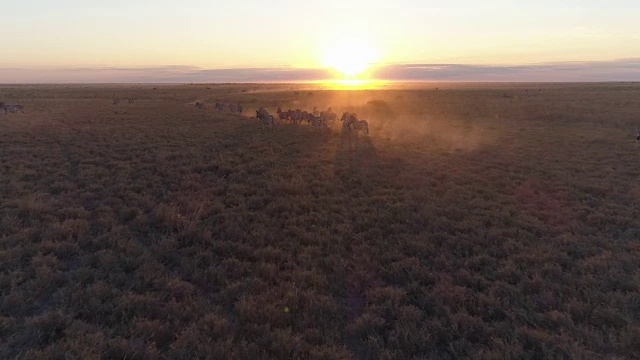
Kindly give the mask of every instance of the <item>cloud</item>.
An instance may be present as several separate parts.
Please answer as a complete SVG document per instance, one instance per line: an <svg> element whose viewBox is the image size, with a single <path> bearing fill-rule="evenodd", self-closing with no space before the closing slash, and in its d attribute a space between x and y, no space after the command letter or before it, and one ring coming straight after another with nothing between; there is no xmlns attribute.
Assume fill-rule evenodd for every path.
<svg viewBox="0 0 640 360"><path fill-rule="evenodd" d="M612 81L640 81L640 58L636 59L623 59L611 61L573 62L563 62L525 65L503 66L446 64L408 64L392 65L381 68L375 72L374 77L379 79L399 81L499 81L568 82Z"/></svg>
<svg viewBox="0 0 640 360"><path fill-rule="evenodd" d="M205 69L192 66L164 66L162 67L132 68L106 67L48 68L0 68L0 83L177 83L274 82L299 82L332 79L332 72L326 69L296 68L289 66L269 68ZM496 65L442 64L398 64L382 66L373 71L372 77L380 80L399 81L461 81L514 82L518 81L549 82L622 81L640 81L640 58L607 61L575 62L564 62L508 66Z"/></svg>
<svg viewBox="0 0 640 360"><path fill-rule="evenodd" d="M0 69L0 83L180 83L203 82L275 82L298 81L310 81L330 78L329 71L322 69L301 69L288 67L276 68L248 68L226 69L206 69L190 66L168 66L164 67L134 68L101 67L91 68L10 68Z"/></svg>

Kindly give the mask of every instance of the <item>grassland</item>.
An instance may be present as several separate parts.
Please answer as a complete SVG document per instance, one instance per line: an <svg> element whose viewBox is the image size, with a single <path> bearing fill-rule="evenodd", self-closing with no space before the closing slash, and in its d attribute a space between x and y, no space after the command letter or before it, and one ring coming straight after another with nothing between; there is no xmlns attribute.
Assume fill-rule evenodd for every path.
<svg viewBox="0 0 640 360"><path fill-rule="evenodd" d="M246 85L42 86L0 86L0 100L25 105L25 114L0 115L0 359L47 359L633 359L640 355L640 144L634 138L640 123L640 84L441 84L378 90L336 91L301 85ZM262 133L257 119L213 111L214 102L241 103L250 117L258 107L351 109L372 123L370 137L312 133L311 127L280 124L274 133ZM136 97L134 104L112 105L112 98ZM208 110L195 110L195 101L207 101Z"/></svg>

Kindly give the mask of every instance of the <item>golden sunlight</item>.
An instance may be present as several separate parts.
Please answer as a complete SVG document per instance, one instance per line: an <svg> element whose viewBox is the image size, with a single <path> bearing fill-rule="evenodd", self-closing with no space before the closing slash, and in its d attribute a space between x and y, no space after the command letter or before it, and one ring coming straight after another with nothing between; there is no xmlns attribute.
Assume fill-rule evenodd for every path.
<svg viewBox="0 0 640 360"><path fill-rule="evenodd" d="M334 44L328 49L324 60L325 66L336 70L343 74L344 77L348 79L364 75L379 58L379 54L377 50L366 41L359 39L343 39Z"/></svg>
<svg viewBox="0 0 640 360"><path fill-rule="evenodd" d="M391 85L395 83L389 81L373 80L351 79L335 79L333 80L323 80L311 82L311 83L319 86L324 89L333 90L379 90Z"/></svg>

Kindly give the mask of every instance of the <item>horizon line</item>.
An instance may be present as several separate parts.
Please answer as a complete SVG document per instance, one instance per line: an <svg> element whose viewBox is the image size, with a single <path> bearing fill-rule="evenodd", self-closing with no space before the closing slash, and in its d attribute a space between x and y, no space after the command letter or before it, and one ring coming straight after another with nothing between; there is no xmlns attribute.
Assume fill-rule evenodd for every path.
<svg viewBox="0 0 640 360"><path fill-rule="evenodd" d="M201 82L197 81L189 82L42 82L6 83L0 82L0 86L18 86L31 85L35 86L44 85L170 85L174 86L183 85L323 85L337 83L346 80L327 79L329 80L297 81L260 81L238 82L231 81L225 82ZM461 84L566 84L640 84L640 80L599 80L551 81L521 80L490 80L486 81L480 80L390 80L369 79L365 80L356 80L365 83L415 84L437 83L442 84L452 83ZM352 81L347 78L346 81Z"/></svg>
<svg viewBox="0 0 640 360"><path fill-rule="evenodd" d="M187 65L170 65L168 66L122 67L107 66L95 67L16 67L0 68L0 82L4 84L99 83L178 83L182 84L199 83L299 83L339 81L344 80L333 68L299 68L288 66L278 67L232 68L210 69ZM414 62L376 66L371 68L361 76L352 79L385 82L525 82L559 83L576 82L631 82L640 81L640 58L622 58L608 61L573 61L510 65L436 63L422 63Z"/></svg>

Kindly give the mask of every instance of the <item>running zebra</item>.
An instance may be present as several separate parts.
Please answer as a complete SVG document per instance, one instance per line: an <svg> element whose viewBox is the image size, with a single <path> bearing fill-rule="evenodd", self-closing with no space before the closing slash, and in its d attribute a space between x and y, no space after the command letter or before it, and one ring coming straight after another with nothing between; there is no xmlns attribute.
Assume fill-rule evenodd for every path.
<svg viewBox="0 0 640 360"><path fill-rule="evenodd" d="M337 119L337 114L334 113L329 111L325 111L327 112L321 112L320 116L324 118L326 120L332 121L336 121Z"/></svg>
<svg viewBox="0 0 640 360"><path fill-rule="evenodd" d="M340 121L344 122L343 123L342 131L343 133L352 131L350 126L352 122L357 121L357 115L354 113L344 112L342 117L341 117Z"/></svg>
<svg viewBox="0 0 640 360"><path fill-rule="evenodd" d="M4 104L3 102L2 108L5 112L5 115L9 113L15 113L19 112L24 113L24 106L20 105L12 105Z"/></svg>
<svg viewBox="0 0 640 360"><path fill-rule="evenodd" d="M295 125L301 122L302 118L302 112L300 109L296 109L295 111L290 112L289 117Z"/></svg>
<svg viewBox="0 0 640 360"><path fill-rule="evenodd" d="M195 104L196 109L204 110L205 108L205 103L196 102L196 106Z"/></svg>
<svg viewBox="0 0 640 360"><path fill-rule="evenodd" d="M291 109L290 109L286 111L282 111L281 107L278 107L276 111L277 114L280 120L287 121L290 119L290 115L292 111Z"/></svg>
<svg viewBox="0 0 640 360"><path fill-rule="evenodd" d="M308 122L306 123L311 123L315 116L313 114L306 111L303 111L302 116L302 120L306 120Z"/></svg>
<svg viewBox="0 0 640 360"><path fill-rule="evenodd" d="M289 112L291 111L287 111L283 112L279 107L277 113L280 120L287 121L289 118Z"/></svg>
<svg viewBox="0 0 640 360"><path fill-rule="evenodd" d="M314 131L318 131L329 130L329 129L325 121L322 117L318 117L312 116L310 120L310 124L314 130Z"/></svg>
<svg viewBox="0 0 640 360"><path fill-rule="evenodd" d="M270 131L275 131L275 120L273 116L273 115L268 114L268 111L263 107L262 107L258 110L256 110L256 117L261 120L262 124L262 130L264 131L265 128L269 128Z"/></svg>
<svg viewBox="0 0 640 360"><path fill-rule="evenodd" d="M233 113L235 113L242 114L243 110L242 106L238 104L230 104L229 107L229 111Z"/></svg>
<svg viewBox="0 0 640 360"><path fill-rule="evenodd" d="M324 111L320 113L320 117L324 119L325 122L329 123L334 124L337 119L337 114L334 113L330 111Z"/></svg>
<svg viewBox="0 0 640 360"><path fill-rule="evenodd" d="M350 122L350 127L353 127L354 131L358 132L356 131L366 131L367 136L369 133L369 129L368 122L365 120L355 120Z"/></svg>

